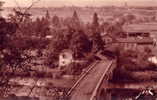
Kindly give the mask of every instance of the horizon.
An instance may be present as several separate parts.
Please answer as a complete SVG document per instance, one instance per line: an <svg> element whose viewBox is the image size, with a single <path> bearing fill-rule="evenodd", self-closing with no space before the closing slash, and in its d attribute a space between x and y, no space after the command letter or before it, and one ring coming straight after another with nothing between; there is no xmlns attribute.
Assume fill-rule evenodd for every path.
<svg viewBox="0 0 157 100"><path fill-rule="evenodd" d="M157 7L157 1L153 0L131 0L133 1L127 0L113 0L115 1L111 0L78 0L80 1L76 0L52 0L54 1L50 0L41 0L32 7L62 7L66 6L67 7L71 6L82 7L87 7L87 6L91 7L95 7L110 6L125 6L126 3L129 6L148 6ZM27 7L31 5L31 2L32 0L1 0L0 1L4 1L5 2L4 7L19 7L17 6L23 7ZM37 0L33 0L34 1L35 1Z"/></svg>

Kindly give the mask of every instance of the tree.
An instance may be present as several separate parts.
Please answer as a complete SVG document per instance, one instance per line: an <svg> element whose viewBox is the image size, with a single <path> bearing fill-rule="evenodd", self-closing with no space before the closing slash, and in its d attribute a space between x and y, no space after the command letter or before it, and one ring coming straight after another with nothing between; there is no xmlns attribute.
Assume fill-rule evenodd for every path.
<svg viewBox="0 0 157 100"><path fill-rule="evenodd" d="M79 19L78 15L76 11L75 10L72 16L73 17L69 17L64 20L64 25L75 30L81 30L82 29L82 25Z"/></svg>
<svg viewBox="0 0 157 100"><path fill-rule="evenodd" d="M98 28L99 26L99 19L97 13L94 13L93 18L93 23L92 21L93 28Z"/></svg>
<svg viewBox="0 0 157 100"><path fill-rule="evenodd" d="M76 11L74 11L72 18L72 27L75 29L79 29L80 27L80 21L78 15Z"/></svg>
<svg viewBox="0 0 157 100"><path fill-rule="evenodd" d="M17 9L14 8L13 10L15 14L16 19L18 19L18 22L16 23L20 23L23 22L24 19L30 17L31 15L29 12L29 11L34 5L40 1L41 0L32 0L31 4L27 7L23 9L18 5L18 1L17 3L16 0L15 1L16 5L17 5Z"/></svg>
<svg viewBox="0 0 157 100"><path fill-rule="evenodd" d="M44 17L40 18L42 19L37 19L36 21L36 25L35 32L38 34L36 35L40 37L44 37L49 34L50 34L50 22Z"/></svg>
<svg viewBox="0 0 157 100"><path fill-rule="evenodd" d="M82 30L77 30L79 31L75 31L72 35L72 37L70 43L70 49L74 52L74 56L77 58L84 57L84 53L90 52L91 50L91 43L88 38Z"/></svg>
<svg viewBox="0 0 157 100"><path fill-rule="evenodd" d="M120 18L115 19L112 24L109 25L106 30L107 34L114 39L118 37L124 37L125 35L124 31L123 26L126 22L125 18L124 17L120 17Z"/></svg>
<svg viewBox="0 0 157 100"><path fill-rule="evenodd" d="M7 21L3 18L1 18L0 21L0 71L1 75L0 80L0 87L4 87L8 86L8 83L11 76L8 77L9 73L8 75L8 70L11 70L11 73L14 73L16 68L18 67L23 69L23 67L25 64L25 62L28 58L29 57L25 55L23 50L21 48L17 48L15 43L14 45L13 43L15 39L15 35L17 28L17 27L16 23L6 22ZM3 93L6 91L2 89L4 88L0 88L1 92L0 90L1 94L0 95L3 96Z"/></svg>
<svg viewBox="0 0 157 100"><path fill-rule="evenodd" d="M92 34L91 39L92 37L92 45L93 43L92 47L93 45L92 52L94 52L94 53L100 50L104 50L103 49L104 44L100 33L101 33L101 26L99 24L99 19L97 13L94 13L93 17L92 26Z"/></svg>
<svg viewBox="0 0 157 100"><path fill-rule="evenodd" d="M59 58L58 58L61 51L68 48L69 47L68 44L69 44L68 41L69 41L67 36L63 35L66 33L60 29L61 30L55 30L53 33L53 38L50 42L50 43L47 48L48 52L48 56L46 61L46 65L47 64L50 66L56 67L56 62L58 62Z"/></svg>
<svg viewBox="0 0 157 100"><path fill-rule="evenodd" d="M95 53L99 51L104 49L104 41L103 41L101 36L100 33L94 33L92 37L92 45L93 43L92 48L92 52Z"/></svg>
<svg viewBox="0 0 157 100"><path fill-rule="evenodd" d="M73 20L78 21L79 21L79 19L78 15L76 11L74 11L72 18Z"/></svg>
<svg viewBox="0 0 157 100"><path fill-rule="evenodd" d="M5 90L8 89L8 84L11 77L20 70L20 72L26 72L30 73L29 67L28 67L31 60L29 59L32 59L32 56L27 53L30 49L26 41L26 38L22 38L17 35L17 31L24 35L25 34L20 31L21 27L21 25L26 25L26 26L22 27L22 29L23 29L31 31L32 22L22 20L22 22L18 23L17 20L13 20L15 19L9 21L5 21L7 20L3 18L0 18L0 76L1 74L0 81L0 92L1 92L0 96L4 96ZM18 17L16 16L12 16L11 14L11 17ZM28 28L30 29L27 29L27 26L30 26ZM24 24L25 22L26 21L28 23ZM24 15L19 15L22 16ZM23 46L22 48L20 47ZM36 43L35 45L37 45Z"/></svg>
<svg viewBox="0 0 157 100"><path fill-rule="evenodd" d="M36 36L38 36L40 34L41 30L40 26L41 28L41 21L39 17L38 16L34 22L34 28Z"/></svg>
<svg viewBox="0 0 157 100"><path fill-rule="evenodd" d="M50 19L50 15L48 10L47 9L45 17L46 19Z"/></svg>
<svg viewBox="0 0 157 100"><path fill-rule="evenodd" d="M58 16L56 14L54 17L53 15L52 22L53 26L56 27L60 27L61 25L60 24L60 20Z"/></svg>

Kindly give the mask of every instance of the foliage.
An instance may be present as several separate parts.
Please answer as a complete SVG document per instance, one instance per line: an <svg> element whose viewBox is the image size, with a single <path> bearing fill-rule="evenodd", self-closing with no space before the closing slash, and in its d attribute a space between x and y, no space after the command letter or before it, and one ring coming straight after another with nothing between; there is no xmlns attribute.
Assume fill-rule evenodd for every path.
<svg viewBox="0 0 157 100"><path fill-rule="evenodd" d="M51 18L48 11L47 11L45 16L41 18L37 18L33 21L31 17L26 17L21 21L19 20L19 16L15 15L10 15L9 17L9 21L7 22L6 23L5 19L0 19L0 28L1 26L0 33L0 65L2 66L1 73L4 69L8 69L11 70L11 75L14 76L17 72L18 74L20 69L21 70L23 71L19 73L28 73L26 74L31 75L32 70L32 66L38 67L34 64L32 64L34 60L37 61L37 60L42 58L44 60L42 63L45 67L49 67L54 68L58 66L59 54L65 49L71 49L76 59L90 59L89 55L87 58L88 53L93 53L92 56L93 58L94 53L102 49L103 49L103 42L101 38L100 31L101 33L100 28L99 19L97 13L94 14L92 23L84 24L81 22L79 17L76 11L75 10L72 16L73 17L63 19L59 17L56 15ZM6 72L0 74L4 74L1 76L5 76L7 74L8 77L2 80L6 80L6 84L7 83L11 77L10 72L6 71ZM37 51L37 55L32 55L31 52L33 51ZM75 74L83 69L83 68L78 67L81 68L77 71L75 67ZM48 39L47 36L51 36ZM80 66L86 66L86 64L83 65ZM81 65L76 65L79 66Z"/></svg>
<svg viewBox="0 0 157 100"><path fill-rule="evenodd" d="M56 27L60 27L61 25L60 26L60 21L59 17L55 15L54 17L53 15L52 22L53 26Z"/></svg>
<svg viewBox="0 0 157 100"><path fill-rule="evenodd" d="M99 19L97 13L94 13L93 18L93 23L92 21L93 27L98 27L99 25Z"/></svg>
<svg viewBox="0 0 157 100"><path fill-rule="evenodd" d="M11 73L14 73L17 67L24 69L25 69L24 65L25 65L28 59L30 59L30 56L26 54L25 54L23 50L19 48L16 48L16 44L13 44L14 38L13 40L17 27L16 23L5 22L7 21L3 18L1 18L0 23L1 21L0 25L1 29L0 30L0 37L1 41L0 46L1 44L0 49L0 65L1 81L0 86L7 86L8 82L8 80L9 80L11 76L7 77L6 74L8 74L8 71L6 70L11 70ZM3 93L2 94L3 96Z"/></svg>
<svg viewBox="0 0 157 100"><path fill-rule="evenodd" d="M90 52L91 48L91 43L88 38L82 30L78 30L80 31L76 31L72 34L72 38L70 42L70 49L73 50L75 57L80 58L78 57L82 57L80 56L84 57L84 53Z"/></svg>
<svg viewBox="0 0 157 100"><path fill-rule="evenodd" d="M0 72L1 76L0 78L1 80L0 87L5 87L9 86L7 85L10 79L11 78L15 75L13 74L19 73L19 70L23 71L20 73L25 73L30 74L31 72L31 66L30 66L33 59L35 60L37 57L41 57L42 55L41 51L46 48L47 44L49 44L49 42L46 38L42 38L47 34L49 34L49 25L47 20L43 18L42 20L37 19L37 22L31 20L31 18L27 18L22 22L20 22L20 23L16 20L11 20L15 18L16 19L16 16L11 16L11 17L8 23L4 18L0 18L0 61ZM29 53L34 50L36 50L38 51L38 55L34 56L31 54ZM7 89L5 88L1 88L2 91L6 91L2 89ZM37 32L35 31L39 31L38 32L38 34L33 34ZM40 31L36 30L34 29L41 29ZM3 95L4 95L5 92L4 92L0 94ZM42 28L42 30L39 26L40 24ZM37 24L37 26L39 27L35 28ZM34 37L32 36L37 35Z"/></svg>
<svg viewBox="0 0 157 100"><path fill-rule="evenodd" d="M65 26L71 28L75 30L81 30L83 25L81 24L83 24L80 20L76 11L74 11L72 17L65 18L63 24Z"/></svg>

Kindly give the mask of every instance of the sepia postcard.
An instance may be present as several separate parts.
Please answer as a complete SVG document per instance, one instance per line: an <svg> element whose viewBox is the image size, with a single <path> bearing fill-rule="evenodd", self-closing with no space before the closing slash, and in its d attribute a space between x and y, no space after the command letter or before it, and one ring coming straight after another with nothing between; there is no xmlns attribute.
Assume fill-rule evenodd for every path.
<svg viewBox="0 0 157 100"><path fill-rule="evenodd" d="M0 100L157 100L157 0L0 0Z"/></svg>

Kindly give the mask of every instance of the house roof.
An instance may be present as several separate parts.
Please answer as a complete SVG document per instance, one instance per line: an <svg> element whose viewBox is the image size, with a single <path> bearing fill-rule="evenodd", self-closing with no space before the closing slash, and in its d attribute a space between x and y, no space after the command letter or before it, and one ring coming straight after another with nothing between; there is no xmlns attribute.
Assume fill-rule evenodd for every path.
<svg viewBox="0 0 157 100"><path fill-rule="evenodd" d="M153 44L154 43L153 39L149 37L150 38L140 38L142 39L138 38L134 39L136 38L126 38L128 39L120 38L116 40L120 43L131 43L144 44Z"/></svg>
<svg viewBox="0 0 157 100"><path fill-rule="evenodd" d="M156 31L157 33L157 23L143 23L141 24L134 24L126 25L123 27L126 32L152 32Z"/></svg>
<svg viewBox="0 0 157 100"><path fill-rule="evenodd" d="M66 53L64 52L73 53L72 50L68 49L64 49L64 51L63 49L61 53Z"/></svg>

